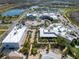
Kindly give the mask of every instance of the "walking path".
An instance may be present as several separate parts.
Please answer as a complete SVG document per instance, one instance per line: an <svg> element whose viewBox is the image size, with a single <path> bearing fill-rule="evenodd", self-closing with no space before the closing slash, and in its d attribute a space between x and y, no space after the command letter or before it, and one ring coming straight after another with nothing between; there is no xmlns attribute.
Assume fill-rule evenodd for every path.
<svg viewBox="0 0 79 59"><path fill-rule="evenodd" d="M32 43L34 43L34 39L36 30L31 30L32 32L32 36L30 40L30 48L29 52L28 59L34 59L32 58L31 58L30 54L31 56L32 45L33 47Z"/></svg>

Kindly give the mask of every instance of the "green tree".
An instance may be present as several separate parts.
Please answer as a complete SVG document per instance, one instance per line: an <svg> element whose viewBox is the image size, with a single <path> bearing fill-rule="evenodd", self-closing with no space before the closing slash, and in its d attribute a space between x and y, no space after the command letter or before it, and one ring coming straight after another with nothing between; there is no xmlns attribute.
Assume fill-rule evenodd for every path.
<svg viewBox="0 0 79 59"><path fill-rule="evenodd" d="M24 54L28 54L29 50L29 48L24 47L19 51Z"/></svg>
<svg viewBox="0 0 79 59"><path fill-rule="evenodd" d="M37 48L32 48L31 53L34 55L38 54L37 53Z"/></svg>

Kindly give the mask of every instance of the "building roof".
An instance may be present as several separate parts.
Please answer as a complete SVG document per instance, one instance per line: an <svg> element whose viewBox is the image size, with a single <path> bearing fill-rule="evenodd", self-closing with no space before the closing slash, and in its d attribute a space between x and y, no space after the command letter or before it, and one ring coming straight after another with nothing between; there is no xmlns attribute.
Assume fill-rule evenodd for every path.
<svg viewBox="0 0 79 59"><path fill-rule="evenodd" d="M44 16L43 15L52 17L54 19L58 19L57 15L54 13L44 13L40 16Z"/></svg>
<svg viewBox="0 0 79 59"><path fill-rule="evenodd" d="M47 15L48 19L49 17L55 19L53 20L58 19L57 15L54 13L46 13L40 14L42 13L31 12L33 13L28 13L27 16L31 16L30 15L42 17L44 16L45 19Z"/></svg>
<svg viewBox="0 0 79 59"><path fill-rule="evenodd" d="M32 6L31 9L35 8L39 8L39 6Z"/></svg>
<svg viewBox="0 0 79 59"><path fill-rule="evenodd" d="M65 27L60 23L52 23L54 24L49 24L51 25L46 28L40 28L40 37L57 37L58 35L63 37L71 41L74 39L77 39L77 37L70 34L68 34L72 32L73 31Z"/></svg>
<svg viewBox="0 0 79 59"><path fill-rule="evenodd" d="M21 40L24 33L26 29L26 26L20 26L22 27L15 26L12 30L6 37L2 42L3 43L17 43Z"/></svg>
<svg viewBox="0 0 79 59"><path fill-rule="evenodd" d="M48 32L50 31L43 28L40 28L40 37L57 37L53 31L52 31Z"/></svg>
<svg viewBox="0 0 79 59"><path fill-rule="evenodd" d="M54 24L50 24L50 26L47 27L47 28L40 28L40 37L57 37L59 35L66 38L66 34L68 39L71 40L74 39L75 37L72 37L71 35L68 36L67 34L67 31L69 31L70 29L68 29L62 25L61 23L54 23ZM70 37L69 36L70 36Z"/></svg>
<svg viewBox="0 0 79 59"><path fill-rule="evenodd" d="M26 57L24 55L16 51L13 51L9 53L8 58L11 59L24 59Z"/></svg>
<svg viewBox="0 0 79 59"><path fill-rule="evenodd" d="M55 13L51 13L48 15L54 19L58 19L57 15Z"/></svg>
<svg viewBox="0 0 79 59"><path fill-rule="evenodd" d="M72 35L67 34L69 35L65 35L67 36L65 37L71 41L74 39L76 39L78 38Z"/></svg>
<svg viewBox="0 0 79 59"><path fill-rule="evenodd" d="M23 55L22 54L15 51L13 51L9 53L9 56L17 56L22 57Z"/></svg>

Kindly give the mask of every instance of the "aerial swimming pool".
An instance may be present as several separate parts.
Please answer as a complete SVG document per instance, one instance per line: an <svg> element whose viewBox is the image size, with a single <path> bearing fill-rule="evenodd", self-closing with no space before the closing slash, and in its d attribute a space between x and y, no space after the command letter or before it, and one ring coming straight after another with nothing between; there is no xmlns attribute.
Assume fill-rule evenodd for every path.
<svg viewBox="0 0 79 59"><path fill-rule="evenodd" d="M15 16L19 15L25 11L22 9L13 9L11 10L10 10L6 12L2 13L2 16Z"/></svg>

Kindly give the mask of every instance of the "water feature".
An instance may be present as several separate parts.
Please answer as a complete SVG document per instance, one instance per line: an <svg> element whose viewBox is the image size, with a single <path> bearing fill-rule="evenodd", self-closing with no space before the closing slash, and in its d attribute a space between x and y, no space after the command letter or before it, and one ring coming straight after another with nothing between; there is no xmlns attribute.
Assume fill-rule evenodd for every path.
<svg viewBox="0 0 79 59"><path fill-rule="evenodd" d="M2 16L15 16L19 15L23 12L25 11L22 9L13 9L11 10L10 10L6 12L2 13Z"/></svg>

